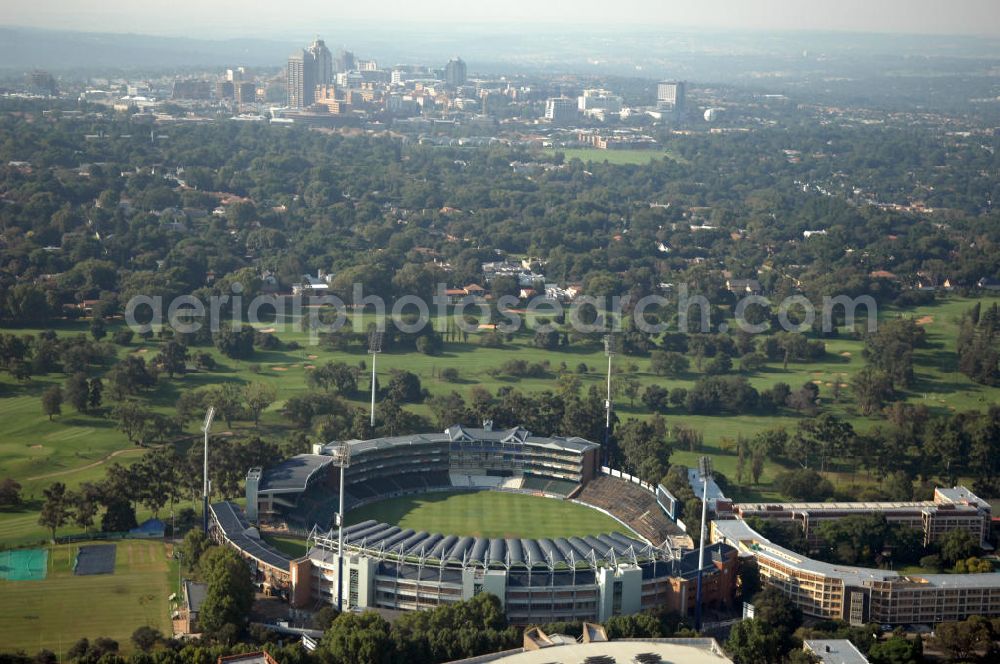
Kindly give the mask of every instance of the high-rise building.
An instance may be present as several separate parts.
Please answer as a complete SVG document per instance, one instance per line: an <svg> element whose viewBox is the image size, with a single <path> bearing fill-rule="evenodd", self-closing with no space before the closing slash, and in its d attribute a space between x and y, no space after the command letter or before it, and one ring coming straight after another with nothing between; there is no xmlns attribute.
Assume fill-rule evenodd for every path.
<svg viewBox="0 0 1000 664"><path fill-rule="evenodd" d="M235 84L230 80L221 80L216 82L216 98L222 100L233 99L235 94Z"/></svg>
<svg viewBox="0 0 1000 664"><path fill-rule="evenodd" d="M615 95L603 89L585 89L582 96L578 97L578 109L585 114L591 111L602 111L608 114L620 113L623 105L623 100L621 96Z"/></svg>
<svg viewBox="0 0 1000 664"><path fill-rule="evenodd" d="M235 101L241 105L246 105L256 103L257 97L257 83L253 81L240 81L235 87Z"/></svg>
<svg viewBox="0 0 1000 664"><path fill-rule="evenodd" d="M316 70L315 85L330 85L333 81L333 57L323 40L317 37L307 50L314 58Z"/></svg>
<svg viewBox="0 0 1000 664"><path fill-rule="evenodd" d="M660 110L666 110L673 111L676 117L681 117L685 114L686 98L686 82L680 81L665 81L659 83L657 87L657 105Z"/></svg>
<svg viewBox="0 0 1000 664"><path fill-rule="evenodd" d="M55 79L49 72L41 70L34 70L29 75L29 85L33 92L41 93L53 96L57 94L57 87Z"/></svg>
<svg viewBox="0 0 1000 664"><path fill-rule="evenodd" d="M289 56L286 75L288 107L298 109L305 108L312 105L316 81L316 60L309 51L303 49Z"/></svg>
<svg viewBox="0 0 1000 664"><path fill-rule="evenodd" d="M456 88L466 83L467 79L467 70L466 63L460 58L454 58L448 62L445 68L445 82L449 87Z"/></svg>
<svg viewBox="0 0 1000 664"><path fill-rule="evenodd" d="M334 70L338 73L351 71L356 69L355 58L353 53L342 48L337 51L338 52L334 61Z"/></svg>
<svg viewBox="0 0 1000 664"><path fill-rule="evenodd" d="M555 124L566 124L571 122L576 119L578 108L576 100L566 97L558 97L556 98L549 98L546 103L545 118Z"/></svg>

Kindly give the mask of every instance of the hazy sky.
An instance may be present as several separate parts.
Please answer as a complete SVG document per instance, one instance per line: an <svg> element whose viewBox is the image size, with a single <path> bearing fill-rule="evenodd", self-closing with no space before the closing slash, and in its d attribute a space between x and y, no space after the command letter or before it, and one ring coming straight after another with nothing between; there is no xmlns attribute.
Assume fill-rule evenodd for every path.
<svg viewBox="0 0 1000 664"><path fill-rule="evenodd" d="M0 0L0 24L100 31L205 36L213 33L226 36L287 36L301 33L326 32L340 23L384 22L398 28L413 23L483 23L569 25L629 24L670 28L843 30L877 32L1000 35L1000 0L566 0L559 2L544 0L378 0L371 2L321 0Z"/></svg>

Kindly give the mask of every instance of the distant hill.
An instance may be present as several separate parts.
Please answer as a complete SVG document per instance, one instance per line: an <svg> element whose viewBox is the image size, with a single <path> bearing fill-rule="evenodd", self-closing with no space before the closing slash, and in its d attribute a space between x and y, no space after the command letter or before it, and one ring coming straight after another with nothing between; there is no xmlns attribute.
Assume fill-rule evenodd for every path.
<svg viewBox="0 0 1000 664"><path fill-rule="evenodd" d="M125 70L235 65L256 66L272 66L281 64L295 47L296 43L258 39L238 39L214 40L111 33L92 33L24 28L0 27L0 69L17 70L39 68L55 71L67 71L85 69Z"/></svg>

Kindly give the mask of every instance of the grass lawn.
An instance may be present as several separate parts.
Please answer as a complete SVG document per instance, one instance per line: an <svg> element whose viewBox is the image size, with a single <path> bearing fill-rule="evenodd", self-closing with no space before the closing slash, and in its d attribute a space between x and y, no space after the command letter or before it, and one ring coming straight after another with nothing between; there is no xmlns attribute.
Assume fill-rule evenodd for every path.
<svg viewBox="0 0 1000 664"><path fill-rule="evenodd" d="M547 153L553 153L560 152L564 154L566 160L579 159L584 162L594 162L598 163L607 162L614 165L645 165L656 159L667 158L677 161L681 160L669 150L605 150L593 148L554 148L546 150Z"/></svg>
<svg viewBox="0 0 1000 664"><path fill-rule="evenodd" d="M149 625L168 635L171 629L168 598L173 589L164 543L156 541L127 540L117 542L116 568L114 575L74 576L71 565L80 545L60 545L49 548L49 569L47 579L39 581L0 581L0 591L4 598L4 608L0 613L0 651L9 652L20 649L32 654L45 647L61 657L78 638L106 636L115 639L126 653L131 650L130 636L137 627Z"/></svg>
<svg viewBox="0 0 1000 664"><path fill-rule="evenodd" d="M612 518L598 511L569 501L496 491L477 491L458 493L436 493L396 498L378 502L348 512L346 519L347 526L370 519L420 531L460 536L542 538L582 536L616 532L633 535L629 530Z"/></svg>
<svg viewBox="0 0 1000 664"><path fill-rule="evenodd" d="M50 421L42 413L39 397L46 387L66 381L60 373L35 377L20 385L3 372L0 376L0 478L13 477L22 484L27 507L21 511L0 511L0 543L8 545L40 541L48 534L36 524L42 489L54 481L65 482L70 489L103 478L106 463L133 464L145 451L134 449L110 419L76 413L65 403L62 414ZM477 384L493 392L504 386L530 393L553 389L562 364L570 373L585 365L580 377L583 391L594 385L604 390L606 359L601 346L575 344L551 352L533 346L531 333L524 331L500 349L480 347L475 333L465 342L448 342L439 356L388 350L378 356L377 369L382 385L393 368L413 371L433 396L455 391L467 399ZM287 398L306 393L309 368L328 362L370 363L371 357L362 352L340 352L309 343L309 334L278 323L276 334L282 342L296 341L303 346L295 350L258 351L251 362L228 360L212 347L193 350L210 353L219 365L212 372L195 372L169 379L162 377L156 389L142 396L154 410L170 416L181 393L227 382L263 382L275 386L279 399L265 411L258 430L248 422L233 422L235 433L284 439L291 433L288 421L279 414ZM977 385L958 372L955 343L958 317L977 300L950 296L924 307L880 310L880 317L911 316L926 329L928 345L915 352L916 385L902 397L907 403L924 403L936 413L983 409L1000 401L1000 389ZM807 381L818 383L823 409L848 420L857 430L864 430L884 420L858 416L849 388L842 387L864 365L862 341L846 337L827 340L827 355L818 362L805 364L772 362L747 378L756 389L766 389L781 381L797 388ZM718 470L734 481L736 465L735 442L738 435L748 436L771 427L795 428L802 416L788 409L776 414L690 415L682 408L672 408L665 414L669 424L683 423L704 433L705 449L697 451L676 450L671 462L693 465L701 453L711 455ZM693 366L687 374L672 379L652 374L648 357L617 356L615 370L633 374L640 382L640 391L650 385L690 388L703 373ZM771 462L765 469L760 486L734 486L730 493L739 500L778 499L771 482L785 467ZM492 372L511 359L550 363L549 375L542 378L514 378ZM158 353L161 343L156 338L119 348L119 358L133 353L150 359ZM651 417L638 400L633 404L621 395L614 401L620 419ZM846 473L830 473L831 482L843 488L870 482L861 471L855 478ZM59 335L87 333L88 321L65 321L55 328ZM367 375L361 376L358 393L348 399L353 406L368 409ZM455 368L459 374L458 382L448 382L439 377L443 368ZM432 416L427 404L409 404L406 408L426 417ZM33 335L41 330L18 328L4 331ZM603 155L635 155L629 152L598 151ZM194 437L199 422L190 423L187 433ZM225 422L216 422L215 433L226 432ZM984 307L997 299L983 296ZM68 526L60 534L77 531Z"/></svg>
<svg viewBox="0 0 1000 664"><path fill-rule="evenodd" d="M277 549L286 554L295 558L301 557L307 553L305 539L287 536L281 536L270 534L263 534L262 538Z"/></svg>

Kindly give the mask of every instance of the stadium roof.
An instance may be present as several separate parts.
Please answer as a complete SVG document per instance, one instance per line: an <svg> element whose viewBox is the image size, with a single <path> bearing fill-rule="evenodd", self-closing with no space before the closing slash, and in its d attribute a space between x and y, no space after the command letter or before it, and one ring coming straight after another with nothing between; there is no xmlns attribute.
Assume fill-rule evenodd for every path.
<svg viewBox="0 0 1000 664"><path fill-rule="evenodd" d="M324 455L300 454L290 458L275 466L264 470L261 479L258 489L259 492L292 491L303 491L315 472L331 463L332 457Z"/></svg>
<svg viewBox="0 0 1000 664"><path fill-rule="evenodd" d="M214 518L225 538L244 553L269 566L283 570L288 572L290 566L291 558L268 544L260 540L256 529L250 526L245 519L240 508L231 502L226 501L212 504L210 508Z"/></svg>
<svg viewBox="0 0 1000 664"><path fill-rule="evenodd" d="M614 559L630 560L634 555L637 559L664 559L668 555L643 542L615 533L582 537L533 539L465 537L429 533L369 520L347 527L344 532L345 544L370 551L381 551L393 555L459 563L463 565L543 567L568 566L595 561L599 564ZM327 537L331 541L337 540L332 530Z"/></svg>
<svg viewBox="0 0 1000 664"><path fill-rule="evenodd" d="M488 428L471 428L460 425L454 425L440 433L427 433L362 440L347 441L353 454L379 449L386 449L431 443L470 442L483 441L520 444L557 450L565 450L580 453L597 448L601 445L579 437L550 437L536 436L522 427L500 430ZM336 444L332 443L323 448L327 453Z"/></svg>

